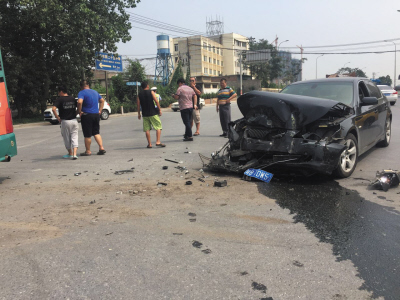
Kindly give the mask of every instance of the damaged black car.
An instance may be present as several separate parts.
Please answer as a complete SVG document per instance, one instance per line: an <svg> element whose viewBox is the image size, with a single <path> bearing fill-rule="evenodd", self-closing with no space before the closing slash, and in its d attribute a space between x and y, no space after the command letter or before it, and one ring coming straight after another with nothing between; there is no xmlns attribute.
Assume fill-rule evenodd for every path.
<svg viewBox="0 0 400 300"><path fill-rule="evenodd" d="M386 147L390 144L392 115L388 101L374 83L365 78L343 77L298 82L290 85L279 93L253 91L240 96L237 102L243 118L230 123L227 144L209 158L201 155L204 165L212 170L242 173L249 168L258 168L277 173L310 175L315 173L332 174L344 179L352 174L357 164L358 157L376 145Z"/></svg>

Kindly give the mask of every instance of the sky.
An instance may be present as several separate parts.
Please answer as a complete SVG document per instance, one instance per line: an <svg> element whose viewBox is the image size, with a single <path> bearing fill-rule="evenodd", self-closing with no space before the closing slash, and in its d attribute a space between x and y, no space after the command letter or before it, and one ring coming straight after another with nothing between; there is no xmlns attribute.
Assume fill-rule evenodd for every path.
<svg viewBox="0 0 400 300"><path fill-rule="evenodd" d="M129 12L151 19L199 32L206 32L206 21L210 18L223 20L225 33L235 32L244 36L267 40L272 43L278 36L278 43L289 40L281 44L279 49L292 51L292 58L300 58L300 50L295 46L303 46L305 55L302 56L307 59L303 65L303 80L319 78L324 78L326 74L332 74L342 67L361 68L369 78L388 75L393 79L395 70L395 44L383 41L395 39L396 49L400 53L400 11L400 1L396 0L259 0L234 0L226 1L204 0L198 1L176 0L141 0L135 8L130 8ZM156 35L163 34L185 37L189 35L131 22L133 27L130 31L132 38L128 43L118 43L118 53L133 59L139 59L155 57L157 52ZM143 60L147 74L154 74L155 60ZM332 53L363 52L379 52L381 51L392 51L387 53L351 54L334 54ZM397 56L396 78L400 72L400 55ZM352 44L369 43L360 45L332 47L325 46ZM324 46L320 48L310 48L308 47ZM321 54L313 54L309 52L318 52ZM395 84L400 84L398 79Z"/></svg>

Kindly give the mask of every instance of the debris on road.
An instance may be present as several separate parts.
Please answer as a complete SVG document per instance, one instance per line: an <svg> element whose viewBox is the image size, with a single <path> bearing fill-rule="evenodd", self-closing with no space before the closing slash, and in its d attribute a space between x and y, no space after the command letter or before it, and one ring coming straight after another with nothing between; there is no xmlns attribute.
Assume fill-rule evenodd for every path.
<svg viewBox="0 0 400 300"><path fill-rule="evenodd" d="M204 183L205 183L205 180L201 178L198 178L198 180Z"/></svg>
<svg viewBox="0 0 400 300"><path fill-rule="evenodd" d="M79 172L76 173L74 173L74 176L78 176L82 174Z"/></svg>
<svg viewBox="0 0 400 300"><path fill-rule="evenodd" d="M196 222L196 218L192 218L194 219L189 219L190 222Z"/></svg>
<svg viewBox="0 0 400 300"><path fill-rule="evenodd" d="M252 177L265 182L268 183L270 182L273 176L274 175L270 173L263 170L258 169L254 169L250 168L244 172L244 176L251 177ZM246 177L243 178L247 181Z"/></svg>
<svg viewBox="0 0 400 300"><path fill-rule="evenodd" d="M216 180L215 182L214 180L214 187L223 187L227 186L227 182L226 180L220 181Z"/></svg>
<svg viewBox="0 0 400 300"><path fill-rule="evenodd" d="M93 200L88 203L90 204L92 204L96 203L96 200Z"/></svg>
<svg viewBox="0 0 400 300"><path fill-rule="evenodd" d="M398 171L389 169L390 170L385 170L381 171L381 172L377 171L376 176L376 180L369 185L370 190L371 189L377 189L385 191L385 192L389 190L390 187L394 187L399 186L400 180L400 175Z"/></svg>
<svg viewBox="0 0 400 300"><path fill-rule="evenodd" d="M168 166L163 166L162 168L163 170L167 170L168 168Z"/></svg>
<svg viewBox="0 0 400 300"><path fill-rule="evenodd" d="M173 235L183 235L183 233L173 233Z"/></svg>
<svg viewBox="0 0 400 300"><path fill-rule="evenodd" d="M186 185L192 185L192 181L186 181Z"/></svg>
<svg viewBox="0 0 400 300"><path fill-rule="evenodd" d="M117 191L116 194L123 194L122 191Z"/></svg>
<svg viewBox="0 0 400 300"><path fill-rule="evenodd" d="M167 186L167 183L162 182L158 182L157 185L159 187L163 186Z"/></svg>
<svg viewBox="0 0 400 300"><path fill-rule="evenodd" d="M104 235L108 236L114 233L112 232L111 232Z"/></svg>
<svg viewBox="0 0 400 300"><path fill-rule="evenodd" d="M206 250L202 250L200 251L206 254L210 254L212 251L209 249L204 249Z"/></svg>
<svg viewBox="0 0 400 300"><path fill-rule="evenodd" d="M115 171L114 174L116 175L120 175L128 173L132 173L135 171L133 170L134 168L131 169L127 170L123 170Z"/></svg>
<svg viewBox="0 0 400 300"><path fill-rule="evenodd" d="M181 163L175 160L165 159L165 161L173 162L174 163L178 164Z"/></svg>
<svg viewBox="0 0 400 300"><path fill-rule="evenodd" d="M196 248L201 248L203 244L202 243L195 240L192 242L192 246Z"/></svg>
<svg viewBox="0 0 400 300"><path fill-rule="evenodd" d="M197 215L194 213L188 213L189 216L194 217Z"/></svg>

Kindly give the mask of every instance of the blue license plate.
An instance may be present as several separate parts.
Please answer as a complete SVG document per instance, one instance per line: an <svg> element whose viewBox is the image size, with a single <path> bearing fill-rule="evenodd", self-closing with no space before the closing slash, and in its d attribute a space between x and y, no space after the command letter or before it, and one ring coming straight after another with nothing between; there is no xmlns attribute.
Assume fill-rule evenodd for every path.
<svg viewBox="0 0 400 300"><path fill-rule="evenodd" d="M384 96L390 96L392 94L388 93L384 93Z"/></svg>
<svg viewBox="0 0 400 300"><path fill-rule="evenodd" d="M249 169L244 172L244 175L252 177L268 183L270 182L273 176L274 175L263 170L257 169Z"/></svg>

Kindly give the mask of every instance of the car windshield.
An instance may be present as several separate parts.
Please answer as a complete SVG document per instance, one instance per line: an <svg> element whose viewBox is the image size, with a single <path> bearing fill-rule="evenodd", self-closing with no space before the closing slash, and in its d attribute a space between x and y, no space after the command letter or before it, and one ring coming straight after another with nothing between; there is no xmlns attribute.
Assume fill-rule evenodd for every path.
<svg viewBox="0 0 400 300"><path fill-rule="evenodd" d="M283 89L281 93L288 94L299 95L318 98L328 99L337 101L343 103L347 105L351 105L353 98L353 82L308 82L310 83L304 82L306 83L302 83L290 85Z"/></svg>
<svg viewBox="0 0 400 300"><path fill-rule="evenodd" d="M381 90L390 90L393 88L391 86L385 85L378 85L378 88Z"/></svg>

